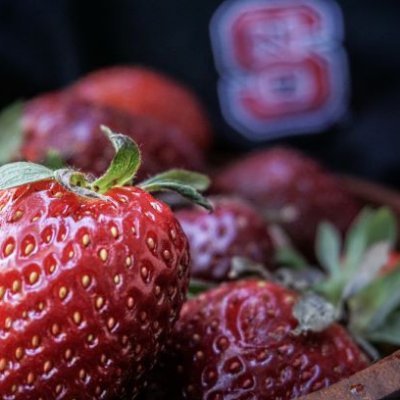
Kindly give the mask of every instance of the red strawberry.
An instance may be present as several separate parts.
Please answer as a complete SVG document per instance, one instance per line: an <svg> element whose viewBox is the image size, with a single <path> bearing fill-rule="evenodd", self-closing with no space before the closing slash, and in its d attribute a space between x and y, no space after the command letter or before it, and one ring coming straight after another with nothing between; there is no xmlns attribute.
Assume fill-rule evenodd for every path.
<svg viewBox="0 0 400 400"><path fill-rule="evenodd" d="M271 150L265 150L250 155L226 168L216 176L215 183L216 190L223 193L233 193L238 194L254 202L269 213L276 214L282 213L282 224L298 248L309 256L313 253L316 229L321 220L331 221L342 233L347 229L361 207L352 196L344 190L337 179L331 174L326 171L315 161L293 150L281 148L276 148Z"/></svg>
<svg viewBox="0 0 400 400"><path fill-rule="evenodd" d="M179 224L168 207L138 187L121 187L126 182L130 182L137 168L138 151L127 137L120 135L111 135L118 152L106 174L92 183L84 175L67 170L53 171L41 166L27 163L10 164L0 169L0 228L1 235L0 258L0 397L8 400L69 399L131 399L139 390L171 331L185 297L188 281L188 244ZM164 186L159 177L152 180L159 190ZM140 187L151 188L150 181ZM178 183L176 170L172 174Z"/></svg>
<svg viewBox="0 0 400 400"><path fill-rule="evenodd" d="M328 386L368 366L367 359L344 329L336 323L319 333L308 332L300 334L293 332L298 324L293 315L293 305L296 300L296 294L275 284L250 280L232 283L228 283L204 293L197 298L187 302L182 309L181 316L174 329L170 347L170 352L164 361L168 369L163 372L165 376L169 370L169 388L175 387L181 395L173 398L215 400L276 399L284 400L295 398ZM175 378L171 370L175 366Z"/></svg>
<svg viewBox="0 0 400 400"><path fill-rule="evenodd" d="M23 158L33 162L40 162L44 160L50 148L59 152L62 159L69 164L86 171L98 174L104 171L112 157L113 151L112 146L102 134L99 129L100 124L108 125L117 131L123 132L133 138L140 145L144 155L144 163L141 176L150 175L172 167L183 167L197 169L203 169L203 157L197 148L179 132L148 118L133 116L122 111L85 102L60 92L48 94L37 98L27 103L23 113L22 126L24 135L21 150Z"/></svg>
<svg viewBox="0 0 400 400"><path fill-rule="evenodd" d="M203 108L194 94L187 88L181 84L162 74L143 67L120 66L101 70L90 74L79 81L72 88L74 94L84 99L104 105L110 106L124 110L132 114L154 118L160 122L179 129L189 139L202 148L208 148L212 140L212 136L210 124Z"/></svg>
<svg viewBox="0 0 400 400"><path fill-rule="evenodd" d="M219 281L227 279L232 266L232 258L236 256L247 258L255 262L264 263L271 268L273 256L273 247L265 221L251 205L245 201L238 198L221 197L212 199L214 210L211 214L200 208L187 209L177 212L176 216L189 240L192 261L191 266L192 277L210 281Z"/></svg>

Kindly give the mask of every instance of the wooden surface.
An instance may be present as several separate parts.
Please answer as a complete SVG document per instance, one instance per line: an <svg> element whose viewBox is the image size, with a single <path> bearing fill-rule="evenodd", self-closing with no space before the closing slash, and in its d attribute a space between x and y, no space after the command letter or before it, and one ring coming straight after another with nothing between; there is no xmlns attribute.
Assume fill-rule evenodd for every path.
<svg viewBox="0 0 400 400"><path fill-rule="evenodd" d="M400 351L399 351L349 378L342 381L323 390L301 397L301 400L389 400L400 399Z"/></svg>

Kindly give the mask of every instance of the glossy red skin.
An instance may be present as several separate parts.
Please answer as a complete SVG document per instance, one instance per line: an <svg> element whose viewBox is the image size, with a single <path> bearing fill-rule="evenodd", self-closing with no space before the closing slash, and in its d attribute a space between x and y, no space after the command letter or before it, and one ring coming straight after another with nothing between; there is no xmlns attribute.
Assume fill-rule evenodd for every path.
<svg viewBox="0 0 400 400"><path fill-rule="evenodd" d="M309 333L298 336L292 333L298 324L292 315L292 308L296 298L294 293L275 284L252 280L224 284L217 288L204 293L196 299L190 300L183 306L180 318L174 329L169 352L164 361L167 370L159 376L164 376L176 365L175 375L170 371L169 387L181 392L180 396L172 397L168 394L163 399L178 398L194 400L267 400L277 399L284 400L296 398L328 386L368 366L367 358L356 345L344 328L336 324L321 333ZM149 399L162 399L163 397L154 397L150 394Z"/></svg>
<svg viewBox="0 0 400 400"><path fill-rule="evenodd" d="M247 202L238 198L218 197L208 199L212 202L214 209L211 213L197 207L176 212L176 216L189 240L191 256L191 271L192 277L205 280L218 282L228 279L228 274L231 269L232 258L236 256L248 258L253 261L265 264L267 268L272 268L274 251L273 245L267 227L266 223L255 208Z"/></svg>
<svg viewBox="0 0 400 400"><path fill-rule="evenodd" d="M127 399L140 388L166 340L178 315L187 291L189 258L187 240L168 206L137 188L131 187L110 189L105 199L89 199L67 191L55 181L46 181L0 192L0 225L1 233L0 256L0 391L3 400ZM6 250L9 243L15 243L11 252ZM37 280L31 280L33 271L37 273ZM34 244L27 256L28 243ZM35 345L35 335L39 338Z"/></svg>
<svg viewBox="0 0 400 400"><path fill-rule="evenodd" d="M206 114L195 94L182 84L160 73L141 67L119 66L96 71L78 81L72 88L74 95L89 101L121 109L134 115L154 118L163 124L169 125L177 128L189 139L194 143L204 149L209 147L212 141L211 127Z"/></svg>
<svg viewBox="0 0 400 400"><path fill-rule="evenodd" d="M23 158L33 162L40 162L44 160L50 148L58 151L67 163L84 171L100 174L106 169L114 154L113 147L104 134L100 131L100 125L105 125L117 132L123 133L133 138L141 147L143 158L143 162L139 178L146 177L173 167L180 167L199 170L204 168L203 154L189 140L176 129L163 125L152 119L130 115L122 111L89 103L78 99L63 92L57 92L41 96L27 103L23 115L22 123L24 136L21 152Z"/></svg>
<svg viewBox="0 0 400 400"><path fill-rule="evenodd" d="M295 210L295 218L291 221L282 224L296 246L307 255L312 256L314 252L315 235L317 227L323 220L332 222L343 234L360 210L361 206L341 185L337 178L322 168L318 163L296 151L284 148L276 148L269 150L264 150L247 156L222 170L215 178L214 183L216 192L237 194L252 201L263 209L273 213L281 210L288 206Z"/></svg>

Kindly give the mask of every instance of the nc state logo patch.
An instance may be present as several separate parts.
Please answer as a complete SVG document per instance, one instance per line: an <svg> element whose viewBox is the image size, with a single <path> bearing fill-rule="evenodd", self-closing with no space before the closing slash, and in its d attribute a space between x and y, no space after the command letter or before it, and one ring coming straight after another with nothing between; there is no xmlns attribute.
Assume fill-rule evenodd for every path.
<svg viewBox="0 0 400 400"><path fill-rule="evenodd" d="M330 0L231 0L222 4L213 17L211 24L211 34L215 60L220 76L218 89L222 111L228 123L245 136L252 140L263 140L303 133L314 133L326 129L340 118L346 112L348 100L348 71L346 54L342 46L343 36L342 16L336 3Z"/></svg>

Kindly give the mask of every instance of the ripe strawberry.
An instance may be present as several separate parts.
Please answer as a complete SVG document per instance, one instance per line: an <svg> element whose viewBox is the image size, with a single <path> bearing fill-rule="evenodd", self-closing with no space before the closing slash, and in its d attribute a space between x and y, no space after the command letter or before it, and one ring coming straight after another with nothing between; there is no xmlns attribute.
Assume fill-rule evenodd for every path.
<svg viewBox="0 0 400 400"><path fill-rule="evenodd" d="M180 396L174 398L214 400L271 399L285 400L299 397L328 386L368 366L368 360L353 341L344 328L335 323L320 333L307 332L300 334L294 333L298 323L293 315L293 306L296 301L296 294L273 283L250 280L224 284L189 301L183 306L180 318L175 327L168 353L164 362L168 369L163 372L165 376L169 370L169 389L180 391ZM175 371L171 372L174 364Z"/></svg>
<svg viewBox="0 0 400 400"><path fill-rule="evenodd" d="M273 259L273 245L265 222L258 212L247 202L238 198L217 197L211 200L214 209L213 213L209 213L198 207L179 211L175 214L189 240L192 263L191 268L192 277L209 281L217 281L226 280L232 268L232 258L236 256L247 258L252 261L262 263L271 268Z"/></svg>
<svg viewBox="0 0 400 400"><path fill-rule="evenodd" d="M157 173L168 168L177 167L193 168L199 170L204 168L202 153L177 130L168 127L148 118L129 115L122 111L85 102L67 94L60 92L45 95L28 102L24 109L22 121L23 139L21 147L21 154L23 158L33 162L40 162L44 160L50 148L57 151L65 162L84 171L99 174L104 171L112 157L113 151L112 146L102 134L99 129L100 124L108 125L117 131L124 132L139 144L144 154L143 168L140 173L142 177Z"/></svg>
<svg viewBox="0 0 400 400"><path fill-rule="evenodd" d="M343 233L352 221L360 208L356 200L342 188L338 180L331 174L326 171L315 161L293 150L281 148L277 148L270 150L265 150L252 154L224 169L215 177L215 190L224 193L234 193L242 196L254 202L268 213L282 215L282 225L299 249L304 253L311 256L313 251L316 229L319 223L323 220L330 221Z"/></svg>
<svg viewBox="0 0 400 400"><path fill-rule="evenodd" d="M107 173L95 181L90 181L82 174L67 170L53 171L38 165L27 163L14 163L0 168L0 230L1 234L0 259L0 391L2 399L12 400L65 399L130 399L138 392L171 330L185 298L188 281L188 244L179 224L168 207L143 190L171 188L171 176L179 191L179 173L188 181L188 177L181 170L164 174L164 187L162 176L156 177L138 187L123 187L123 183L130 182L137 169L140 156L138 150L126 136L110 134L117 153ZM184 192L189 194L190 188L184 184Z"/></svg>
<svg viewBox="0 0 400 400"><path fill-rule="evenodd" d="M120 66L93 72L76 83L72 88L73 93L83 99L103 105L110 106L121 109L135 115L149 117L156 119L164 125L169 125L178 129L189 139L201 148L207 148L211 144L212 138L211 128L206 113L195 95L187 88L181 84L162 74L143 67Z"/></svg>

